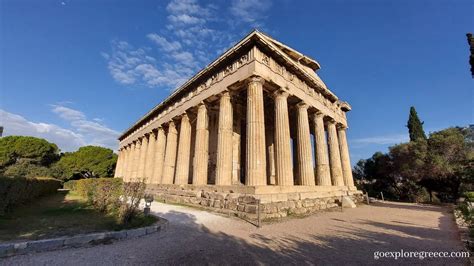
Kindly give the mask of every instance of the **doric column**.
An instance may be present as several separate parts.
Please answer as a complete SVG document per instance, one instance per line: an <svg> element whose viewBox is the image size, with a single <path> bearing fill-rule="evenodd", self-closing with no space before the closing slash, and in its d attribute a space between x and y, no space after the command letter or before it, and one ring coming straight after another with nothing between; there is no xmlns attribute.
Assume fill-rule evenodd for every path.
<svg viewBox="0 0 474 266"><path fill-rule="evenodd" d="M339 150L339 146L337 136L335 121L331 120L327 125L328 129L329 154L330 156L330 164L332 183L335 186L344 186L343 175L342 177L341 159Z"/></svg>
<svg viewBox="0 0 474 266"><path fill-rule="evenodd" d="M127 146L127 155L125 172L124 177L124 181L127 181L131 179L131 175L132 171L131 172L132 167L133 149L133 143Z"/></svg>
<svg viewBox="0 0 474 266"><path fill-rule="evenodd" d="M311 139L309 126L308 111L308 104L302 103L297 104L297 140L298 162L299 184L306 186L315 186L314 170L312 156L311 143Z"/></svg>
<svg viewBox="0 0 474 266"><path fill-rule="evenodd" d="M156 183L161 184L162 182L162 178L163 174L164 164L166 145L166 135L164 129L160 126L157 130L155 150L154 163L153 168L154 166L153 175L153 179Z"/></svg>
<svg viewBox="0 0 474 266"><path fill-rule="evenodd" d="M294 185L291 152L291 144L289 122L288 107L287 103L288 93L283 90L279 90L274 93L275 107L275 153L276 175L276 185L280 185L285 186L290 185Z"/></svg>
<svg viewBox="0 0 474 266"><path fill-rule="evenodd" d="M153 131L149 133L149 135L148 146L147 151L145 167L145 177L147 178L147 182L150 183L156 183L156 181L153 177L154 165L155 148L156 144L156 136L154 131Z"/></svg>
<svg viewBox="0 0 474 266"><path fill-rule="evenodd" d="M132 146L133 145L129 144L126 149L126 161L124 171L124 181L129 180L130 178L131 160L131 154Z"/></svg>
<svg viewBox="0 0 474 266"><path fill-rule="evenodd" d="M188 117L186 113L181 116L180 131L179 136L178 151L176 163L175 184L188 184L189 171L190 161L191 135L191 125Z"/></svg>
<svg viewBox="0 0 474 266"><path fill-rule="evenodd" d="M121 165L123 161L124 154L123 149L122 149L118 151L118 155L116 163L116 165L114 173L114 177L120 177L121 175L122 168Z"/></svg>
<svg viewBox="0 0 474 266"><path fill-rule="evenodd" d="M124 181L126 177L127 162L128 152L128 146L124 146L122 150L122 157L123 155L122 163L122 167L121 173L122 171L120 178L121 176Z"/></svg>
<svg viewBox="0 0 474 266"><path fill-rule="evenodd" d="M219 109L218 132L217 154L216 171L216 185L232 185L232 147L233 119L232 105L229 92L226 91L221 94L219 102Z"/></svg>
<svg viewBox="0 0 474 266"><path fill-rule="evenodd" d="M205 103L200 103L198 107L197 117L196 122L196 137L194 154L193 169L193 185L203 185L207 184L208 171L209 147L208 112Z"/></svg>
<svg viewBox="0 0 474 266"><path fill-rule="evenodd" d="M314 129L315 147L316 169L316 175L317 185L326 186L331 186L331 179L329 167L328 149L324 125L324 115L319 111L314 114L314 124L315 128Z"/></svg>
<svg viewBox="0 0 474 266"><path fill-rule="evenodd" d="M139 164L137 176L138 178L142 179L146 178L145 175L145 169L146 157L148 145L148 140L147 136L143 136L141 139L140 153L139 158Z"/></svg>
<svg viewBox="0 0 474 266"><path fill-rule="evenodd" d="M141 143L139 139L138 139L134 142L133 157L132 169L131 180L128 181L135 181L135 180L137 177L138 172L138 168L140 149Z"/></svg>
<svg viewBox="0 0 474 266"><path fill-rule="evenodd" d="M167 134L165 156L163 173L162 180L162 184L173 184L174 175L175 171L176 156L177 146L177 132L174 121L170 121Z"/></svg>
<svg viewBox="0 0 474 266"><path fill-rule="evenodd" d="M246 185L254 186L259 185L266 185L266 179L265 136L264 113L263 86L264 80L260 77L250 77L248 85L247 98L247 118L246 125L247 129L246 140Z"/></svg>
<svg viewBox="0 0 474 266"><path fill-rule="evenodd" d="M353 179L348 146L346 135L346 128L345 126L341 126L339 127L338 128L338 136L340 151L341 159L342 171L343 175L344 183L347 186L354 186L354 182Z"/></svg>

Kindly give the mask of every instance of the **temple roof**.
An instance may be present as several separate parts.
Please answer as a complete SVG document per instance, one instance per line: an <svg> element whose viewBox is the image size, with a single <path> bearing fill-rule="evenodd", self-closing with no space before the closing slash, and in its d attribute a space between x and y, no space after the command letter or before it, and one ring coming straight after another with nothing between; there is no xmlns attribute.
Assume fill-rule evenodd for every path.
<svg viewBox="0 0 474 266"><path fill-rule="evenodd" d="M320 89L324 95L335 101L338 100L337 96L330 91L316 73L320 68L319 63L315 60L272 38L272 37L255 29L231 48L230 48L215 60L204 68L178 88L164 100L143 116L122 134L118 139L121 140L139 126L152 115L159 112L168 103L178 98L178 96L194 86L211 74L214 70L222 65L228 58L253 44L260 44L260 47L266 48L269 52L277 55L284 63L288 65L301 75L311 84Z"/></svg>

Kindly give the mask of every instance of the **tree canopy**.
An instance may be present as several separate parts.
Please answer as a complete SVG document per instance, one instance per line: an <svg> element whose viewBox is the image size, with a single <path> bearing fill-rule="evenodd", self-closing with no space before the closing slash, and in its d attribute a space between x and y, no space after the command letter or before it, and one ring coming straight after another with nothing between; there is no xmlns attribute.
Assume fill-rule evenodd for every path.
<svg viewBox="0 0 474 266"><path fill-rule="evenodd" d="M96 146L83 146L77 151L64 154L58 162L54 165L53 170L55 176L62 179L76 179L85 178L106 177L110 177L114 175L114 171L117 159L117 155L110 149Z"/></svg>
<svg viewBox="0 0 474 266"><path fill-rule="evenodd" d="M407 126L409 130L409 133L410 141L414 141L422 139L426 140L426 135L423 128L423 122L421 122L415 109L416 108L412 106L411 108L410 106L410 112L408 121Z"/></svg>
<svg viewBox="0 0 474 266"><path fill-rule="evenodd" d="M441 201L452 201L458 198L462 184L468 185L473 183L474 175L473 167L474 163L474 146L471 140L474 128L454 128L454 127L431 133L426 141L420 137L416 140L390 147L387 154L378 152L366 160L360 160L354 168L354 176L358 181L360 187L372 194L383 192L386 197L409 201L432 200L434 191Z"/></svg>
<svg viewBox="0 0 474 266"><path fill-rule="evenodd" d="M59 159L59 150L56 144L47 141L43 139L33 137L21 136L9 136L0 138L0 171L4 172L8 167L17 164L32 164L38 166L47 167Z"/></svg>

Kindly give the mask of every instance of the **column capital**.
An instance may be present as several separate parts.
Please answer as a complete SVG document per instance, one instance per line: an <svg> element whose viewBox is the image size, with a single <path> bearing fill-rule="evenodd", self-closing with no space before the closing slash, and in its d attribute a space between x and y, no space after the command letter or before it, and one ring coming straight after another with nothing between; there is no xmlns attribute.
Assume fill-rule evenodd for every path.
<svg viewBox="0 0 474 266"><path fill-rule="evenodd" d="M311 117L313 120L314 121L318 120L319 119L324 119L325 115L325 114L318 110L316 110Z"/></svg>
<svg viewBox="0 0 474 266"><path fill-rule="evenodd" d="M297 109L308 109L309 107L307 103L306 105L306 103L302 101L298 103L295 105L299 108Z"/></svg>
<svg viewBox="0 0 474 266"><path fill-rule="evenodd" d="M197 104L198 109L201 108L207 108L208 104L204 101L202 101Z"/></svg>
<svg viewBox="0 0 474 266"><path fill-rule="evenodd" d="M275 98L279 97L288 98L289 94L289 93L286 89L282 88L280 88L276 90L272 93L274 99Z"/></svg>
<svg viewBox="0 0 474 266"><path fill-rule="evenodd" d="M217 94L217 96L222 97L229 97L229 98L231 97L231 93L230 93L229 89L226 89Z"/></svg>
<svg viewBox="0 0 474 266"><path fill-rule="evenodd" d="M185 110L185 112L174 117L177 119L181 119L179 120L183 119L187 119L189 120L189 118L187 112Z"/></svg>
<svg viewBox="0 0 474 266"><path fill-rule="evenodd" d="M251 77L247 79L247 83L250 84L254 83L258 83L262 85L264 84L265 80L260 76L251 76Z"/></svg>
<svg viewBox="0 0 474 266"><path fill-rule="evenodd" d="M348 127L347 126L340 123L339 122L336 126L338 130L346 130Z"/></svg>
<svg viewBox="0 0 474 266"><path fill-rule="evenodd" d="M334 119L330 117L327 121L328 124L335 125L337 124L336 120L334 120Z"/></svg>

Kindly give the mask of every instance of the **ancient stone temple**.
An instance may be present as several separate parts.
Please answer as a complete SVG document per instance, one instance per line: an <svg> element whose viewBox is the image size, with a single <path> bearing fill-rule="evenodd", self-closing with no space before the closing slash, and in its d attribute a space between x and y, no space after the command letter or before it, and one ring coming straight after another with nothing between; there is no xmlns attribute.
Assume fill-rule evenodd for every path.
<svg viewBox="0 0 474 266"><path fill-rule="evenodd" d="M264 218L287 216L292 213L301 214L336 206L343 203L351 205L362 195L355 188L352 175L346 134L347 126L346 112L351 110L351 106L333 94L315 72L321 67L316 61L258 31L254 31L198 73L124 132L120 137L119 157L115 175L129 181L139 178L146 178L149 192L164 201L197 205L242 215L255 215L258 204Z"/></svg>

